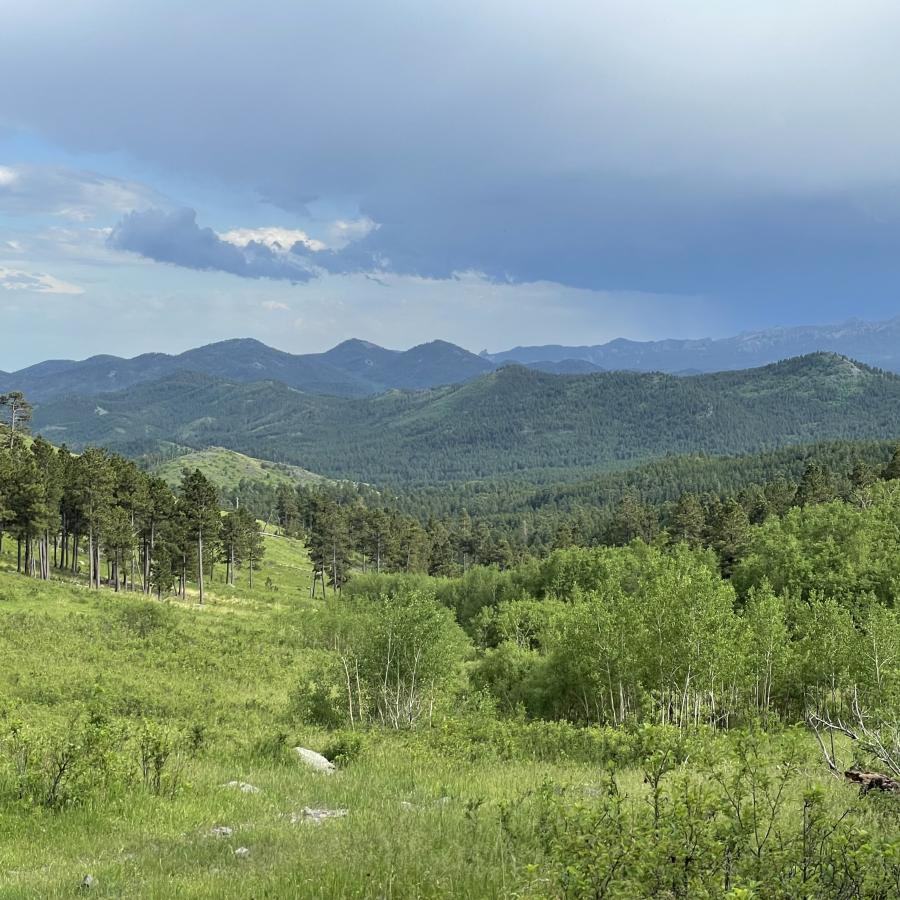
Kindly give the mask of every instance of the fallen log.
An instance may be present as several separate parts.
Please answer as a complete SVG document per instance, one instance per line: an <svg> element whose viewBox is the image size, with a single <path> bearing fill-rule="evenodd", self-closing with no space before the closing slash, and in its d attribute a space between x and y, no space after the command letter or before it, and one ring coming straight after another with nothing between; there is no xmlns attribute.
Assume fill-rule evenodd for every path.
<svg viewBox="0 0 900 900"><path fill-rule="evenodd" d="M863 771L852 767L843 773L845 778L854 783L859 784L863 795L874 789L882 791L900 792L900 782L884 774L880 773Z"/></svg>

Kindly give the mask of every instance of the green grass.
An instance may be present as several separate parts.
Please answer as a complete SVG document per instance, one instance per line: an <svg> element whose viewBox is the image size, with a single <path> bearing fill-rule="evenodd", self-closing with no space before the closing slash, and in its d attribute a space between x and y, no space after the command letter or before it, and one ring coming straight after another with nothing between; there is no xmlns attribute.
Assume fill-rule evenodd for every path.
<svg viewBox="0 0 900 900"><path fill-rule="evenodd" d="M12 804L0 814L0 897L69 897L87 873L98 879L97 897L500 896L517 876L516 860L505 857L496 817L468 812L482 801L516 800L546 775L561 779L590 779L585 767L508 764L499 773L489 761L474 765L398 737L372 735L360 756L331 777L309 772L288 751L273 758L258 748L263 737L286 732L285 747L302 744L325 750L330 735L290 720L290 695L305 648L316 641L318 603L296 596L226 598L213 594L205 607L174 601L166 605L75 585L46 584L0 573L0 697L33 727L63 730L74 713L100 705L116 722L162 721L179 730L203 729L204 747L186 762L183 787L174 798L152 796L141 785L102 791L59 813ZM290 823L290 815L306 806L347 807L349 817L319 825ZM153 606L167 614L145 635L136 630L130 611ZM247 795L220 786L235 779L260 787L259 795ZM235 829L231 838L211 838L210 829L221 824ZM245 860L233 854L240 845L251 849Z"/></svg>
<svg viewBox="0 0 900 900"><path fill-rule="evenodd" d="M156 467L153 473L164 479L173 489L180 483L183 469L199 469L219 490L233 490L239 487L242 480L265 483L275 486L282 484L293 486L319 483L328 480L323 477L299 467L260 460L225 448L212 447L191 452L167 461Z"/></svg>
<svg viewBox="0 0 900 900"><path fill-rule="evenodd" d="M510 738L526 726L485 717L447 718L441 727L413 735L377 730L331 733L297 720L291 699L310 654L328 645L323 621L347 614L348 601L309 599L309 561L299 543L270 534L266 563L249 590L245 571L234 589L213 581L203 608L195 597L164 602L69 583L32 581L10 572L10 541L4 545L0 586L0 898L71 898L87 874L97 880L90 896L128 898L560 897L560 868L542 843L539 795L592 797L608 778L603 752L589 760L562 745L531 753L513 749ZM18 800L11 791L10 721L20 719L29 732L47 737L70 735L90 715L117 748L122 769L105 781L86 766L85 783L60 810ZM140 780L133 737L148 722L161 724L192 741L180 756L184 770L174 794L153 795ZM851 788L824 776L811 744L789 802L798 810L808 786L823 785L830 809L859 808L874 832L880 827ZM648 789L640 769L609 751L618 790L634 810L647 810ZM298 744L328 753L349 747L332 777L309 771L290 750ZM290 820L306 806L348 809L348 816L318 825ZM248 795L222 786L240 780L260 789ZM210 834L219 825L234 829L226 838ZM571 807L577 817L585 802L582 798ZM279 590L265 588L266 576Z"/></svg>

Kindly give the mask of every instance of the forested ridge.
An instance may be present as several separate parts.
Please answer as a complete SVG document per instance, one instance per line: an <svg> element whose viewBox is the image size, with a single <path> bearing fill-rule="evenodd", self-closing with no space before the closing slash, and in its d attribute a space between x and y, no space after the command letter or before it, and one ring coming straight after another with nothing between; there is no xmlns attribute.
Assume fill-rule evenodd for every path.
<svg viewBox="0 0 900 900"><path fill-rule="evenodd" d="M53 572L84 576L92 589L105 584L116 590L166 596L175 589L184 597L189 579L196 582L202 604L205 573L211 577L216 563L224 563L227 583L233 584L237 568L246 564L250 577L265 553L257 521L246 507L223 511L218 490L199 470L184 469L175 492L163 479L143 472L134 462L94 446L74 455L64 445L58 449L39 436L30 442L25 437L31 406L19 393L0 396L0 407L9 410L9 421L0 428L0 552L5 531L16 541L16 572L47 581Z"/></svg>
<svg viewBox="0 0 900 900"><path fill-rule="evenodd" d="M276 383L235 384L188 373L96 398L68 397L38 405L34 427L54 442L66 442L73 450L94 442L138 456L168 441L196 448L218 445L269 460L295 464L328 477L402 488L501 477L544 483L579 479L674 453L742 454L815 441L895 437L895 414L900 405L900 377L872 369L831 354L817 354L753 370L683 378L654 374L605 373L583 376L552 375L512 366L462 385L419 391L392 391L372 398L352 399L306 394Z"/></svg>
<svg viewBox="0 0 900 900"><path fill-rule="evenodd" d="M348 340L323 353L296 355L275 349L252 339L234 339L199 347L175 356L159 353L144 354L129 360L103 354L82 361L52 360L31 366L14 373L0 373L0 391L12 387L27 393L38 402L51 399L65 391L85 395L102 394L185 372L195 372L238 382L273 380L313 393L361 397L394 388L420 388L465 381L496 368L494 364L445 341L434 341L403 351L389 350L364 341Z"/></svg>

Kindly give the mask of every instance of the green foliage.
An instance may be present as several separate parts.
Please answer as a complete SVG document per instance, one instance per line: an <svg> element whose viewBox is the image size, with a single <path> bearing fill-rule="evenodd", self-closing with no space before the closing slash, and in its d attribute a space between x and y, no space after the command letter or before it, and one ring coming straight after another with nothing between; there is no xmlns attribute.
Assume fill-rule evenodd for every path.
<svg viewBox="0 0 900 900"><path fill-rule="evenodd" d="M346 671L340 653L330 650L309 650L302 655L296 676L296 684L291 699L291 714L302 722L329 728L340 727L350 722L350 703L354 695L355 684L351 682L349 696Z"/></svg>
<svg viewBox="0 0 900 900"><path fill-rule="evenodd" d="M643 797L632 799L614 775L590 798L544 792L538 804L546 850L546 865L537 869L552 881L552 894L566 897L605 896L710 898L879 897L894 896L900 874L898 832L885 821L883 828L851 806L829 806L821 789L806 789L803 754L795 741L786 741L779 747L752 733L729 748L719 746L714 760L686 770L658 753L645 764L645 781L649 786Z"/></svg>
<svg viewBox="0 0 900 900"><path fill-rule="evenodd" d="M3 785L6 795L24 803L54 810L85 802L102 790L111 790L125 782L129 776L125 748L127 735L122 726L110 721L99 709L80 711L50 728L37 728L26 723L14 711L3 718L1 765L5 764Z"/></svg>
<svg viewBox="0 0 900 900"><path fill-rule="evenodd" d="M296 464L330 477L385 485L422 486L498 477L542 483L579 478L678 453L734 454L767 451L779 445L828 440L895 437L893 415L900 397L900 379L830 354L816 354L752 370L686 377L620 372L578 376L554 376L512 365L469 383L415 392L395 391L365 399L315 396L274 383L233 384L186 372L103 397L104 416L94 415L95 399L75 399L42 404L34 417L38 429L63 428L75 448L98 442L134 453L168 442L195 448L221 446L257 457ZM242 410L241 428L235 428L234 409Z"/></svg>
<svg viewBox="0 0 900 900"><path fill-rule="evenodd" d="M446 697L454 676L459 670L468 642L449 611L438 603L434 595L417 591L408 591L385 596L357 611L367 617L367 627L359 633L359 646L353 648L361 681L372 704L373 715L382 723L396 729L414 727L421 723L431 723L436 708Z"/></svg>
<svg viewBox="0 0 900 900"><path fill-rule="evenodd" d="M151 793L158 795L174 795L179 788L184 761L183 752L187 743L184 737L169 726L144 720L135 738L142 782Z"/></svg>
<svg viewBox="0 0 900 900"><path fill-rule="evenodd" d="M900 536L894 524L900 515L900 494L897 482L886 482L867 489L862 504L856 505L838 501L792 509L782 518L770 518L750 534L743 559L735 568L734 581L739 591L744 591L767 580L776 592L808 599L813 593L836 599L847 608L858 608L870 594L884 605L892 605L900 587Z"/></svg>

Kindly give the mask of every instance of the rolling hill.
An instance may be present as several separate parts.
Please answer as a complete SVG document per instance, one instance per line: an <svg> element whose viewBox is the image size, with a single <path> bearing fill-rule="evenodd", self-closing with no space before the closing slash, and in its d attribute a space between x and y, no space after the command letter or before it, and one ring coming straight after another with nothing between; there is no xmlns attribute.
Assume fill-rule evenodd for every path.
<svg viewBox="0 0 900 900"><path fill-rule="evenodd" d="M97 398L72 397L38 405L34 427L51 440L77 448L89 443L105 444L135 456L168 441L196 448L220 446L262 458L299 465L332 478L400 486L500 477L543 483L583 477L678 453L732 454L758 452L789 445L840 439L890 439L900 434L900 378L831 354L816 354L750 370L686 377L621 372L556 376L516 366L505 367L465 384L411 392L397 390L366 398L339 398L306 393L276 382L238 383L196 374L179 374Z"/></svg>
<svg viewBox="0 0 900 900"><path fill-rule="evenodd" d="M154 473L165 480L173 488L180 484L183 469L199 469L219 490L235 490L243 480L276 485L284 483L290 485L322 483L328 480L301 467L265 461L221 447L211 447L180 455L152 467Z"/></svg>

